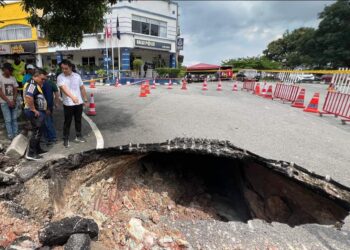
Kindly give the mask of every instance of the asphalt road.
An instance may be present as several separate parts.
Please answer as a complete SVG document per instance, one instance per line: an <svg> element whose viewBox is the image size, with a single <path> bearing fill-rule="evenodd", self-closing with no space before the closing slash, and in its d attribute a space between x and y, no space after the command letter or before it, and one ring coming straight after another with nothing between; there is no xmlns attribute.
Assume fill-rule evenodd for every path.
<svg viewBox="0 0 350 250"><path fill-rule="evenodd" d="M293 162L309 170L324 176L328 175L335 180L350 187L350 124L342 126L339 119L332 117L320 117L315 114L303 112L279 101L273 101L264 99L243 91L232 92L232 82L223 82L223 92L216 91L216 83L209 83L209 90L205 92L201 90L201 84L190 84L187 91L181 90L179 85L170 90L163 86L157 86L157 90L151 90L151 94L145 98L138 97L139 91L139 86L124 86L117 88L110 86L99 87L87 90L95 95L97 116L91 117L103 135L105 147L135 143L143 143L160 142L177 137L189 137L228 140L237 146L268 158ZM326 92L326 85L314 84L302 84L306 89L306 103L310 100L314 92L321 92L320 104L324 100ZM94 149L93 138L88 145Z"/></svg>

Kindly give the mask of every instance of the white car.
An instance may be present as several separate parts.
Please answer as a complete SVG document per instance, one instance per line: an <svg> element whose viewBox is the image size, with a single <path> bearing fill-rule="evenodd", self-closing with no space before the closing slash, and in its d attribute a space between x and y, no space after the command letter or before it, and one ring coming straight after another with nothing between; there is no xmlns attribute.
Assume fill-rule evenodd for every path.
<svg viewBox="0 0 350 250"><path fill-rule="evenodd" d="M312 74L299 74L298 76L297 74L296 81L299 82L309 81L313 81L315 80L315 76Z"/></svg>

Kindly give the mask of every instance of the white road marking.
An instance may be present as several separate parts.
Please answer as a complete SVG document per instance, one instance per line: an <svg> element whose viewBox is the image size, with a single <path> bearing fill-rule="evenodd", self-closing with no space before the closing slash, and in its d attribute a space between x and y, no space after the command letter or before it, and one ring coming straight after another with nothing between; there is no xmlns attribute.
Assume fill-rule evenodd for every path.
<svg viewBox="0 0 350 250"><path fill-rule="evenodd" d="M95 135L96 139L96 149L103 149L104 147L104 140L102 135L96 124L83 112L82 116L89 124L92 130Z"/></svg>

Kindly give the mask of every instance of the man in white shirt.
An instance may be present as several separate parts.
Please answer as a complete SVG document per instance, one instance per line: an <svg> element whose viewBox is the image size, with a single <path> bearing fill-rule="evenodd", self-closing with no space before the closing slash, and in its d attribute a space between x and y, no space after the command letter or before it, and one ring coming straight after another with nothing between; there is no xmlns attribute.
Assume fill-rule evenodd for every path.
<svg viewBox="0 0 350 250"><path fill-rule="evenodd" d="M57 84L60 89L62 93L64 113L64 126L63 130L64 144L65 147L69 147L69 135L72 119L74 116L75 124L76 137L74 142L84 142L86 141L81 132L81 122L84 103L88 106L87 94L80 75L72 71L73 65L69 60L63 60L60 65L62 72L57 79Z"/></svg>
<svg viewBox="0 0 350 250"><path fill-rule="evenodd" d="M11 141L18 133L17 112L17 107L16 103L17 93L18 84L16 80L12 75L13 69L12 65L8 63L4 63L2 70L3 71L0 75L0 104L2 112L4 117L6 129L7 131L8 137Z"/></svg>

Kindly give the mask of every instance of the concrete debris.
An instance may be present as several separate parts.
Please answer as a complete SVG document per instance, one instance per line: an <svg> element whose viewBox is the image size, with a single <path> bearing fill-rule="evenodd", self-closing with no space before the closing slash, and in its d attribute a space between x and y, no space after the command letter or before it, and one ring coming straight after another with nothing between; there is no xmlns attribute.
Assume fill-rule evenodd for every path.
<svg viewBox="0 0 350 250"><path fill-rule="evenodd" d="M64 245L67 241L71 235L81 233L89 235L91 239L95 239L98 237L99 231L97 224L92 219L88 219L77 216L71 217L62 219L62 220L49 223L43 228L39 232L39 242L46 246Z"/></svg>
<svg viewBox="0 0 350 250"><path fill-rule="evenodd" d="M75 234L71 235L67 242L64 246L64 250L90 250L91 248L91 240L89 235L87 234Z"/></svg>
<svg viewBox="0 0 350 250"><path fill-rule="evenodd" d="M6 151L6 155L11 157L17 159L21 158L25 153L27 148L28 142L28 138L22 134L19 134L13 139L10 145L7 149Z"/></svg>

